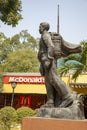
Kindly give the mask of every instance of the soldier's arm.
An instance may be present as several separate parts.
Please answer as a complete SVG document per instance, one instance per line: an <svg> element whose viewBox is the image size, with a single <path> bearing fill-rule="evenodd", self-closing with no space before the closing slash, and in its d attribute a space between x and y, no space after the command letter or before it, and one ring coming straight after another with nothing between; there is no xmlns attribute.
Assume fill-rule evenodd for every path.
<svg viewBox="0 0 87 130"><path fill-rule="evenodd" d="M50 34L46 33L48 34L44 34L43 36L44 44L46 45L48 52L48 58L50 59L54 59L53 55L54 57L54 46L52 41L51 38Z"/></svg>

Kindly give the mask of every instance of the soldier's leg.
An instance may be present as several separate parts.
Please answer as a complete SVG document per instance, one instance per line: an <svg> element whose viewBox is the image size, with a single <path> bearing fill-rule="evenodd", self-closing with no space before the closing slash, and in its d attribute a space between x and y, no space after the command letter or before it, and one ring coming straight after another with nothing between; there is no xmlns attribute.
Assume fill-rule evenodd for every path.
<svg viewBox="0 0 87 130"><path fill-rule="evenodd" d="M54 88L50 85L48 81L45 81L45 83L47 94L47 100L46 104L41 107L48 107L46 108L53 107L54 107Z"/></svg>
<svg viewBox="0 0 87 130"><path fill-rule="evenodd" d="M58 106L61 107L67 107L73 103L73 98L71 94L70 90L66 84L59 78L57 78L57 82L56 80L54 86L55 88L62 100L62 103Z"/></svg>
<svg viewBox="0 0 87 130"><path fill-rule="evenodd" d="M68 105L73 103L73 98L72 98L70 90L68 86L61 80L59 76L58 77L56 70L57 72L55 64L53 63L49 73L49 78L51 82L51 83L54 87L56 91L57 91L59 96L60 96L62 100L62 104L61 102L60 107L67 107Z"/></svg>

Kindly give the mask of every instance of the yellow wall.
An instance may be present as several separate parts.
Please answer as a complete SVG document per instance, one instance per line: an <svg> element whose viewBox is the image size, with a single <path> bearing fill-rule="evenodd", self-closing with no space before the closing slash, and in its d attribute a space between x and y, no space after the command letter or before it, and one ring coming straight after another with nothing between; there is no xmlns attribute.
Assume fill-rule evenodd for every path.
<svg viewBox="0 0 87 130"><path fill-rule="evenodd" d="M76 83L87 83L87 74L81 74L82 75L79 75L78 79L77 77ZM70 82L74 83L73 82L75 81L71 79ZM72 77L72 76L71 75L71 77Z"/></svg>
<svg viewBox="0 0 87 130"><path fill-rule="evenodd" d="M17 84L16 88L15 89L15 93L25 93L28 94L26 93L31 94L46 94L46 89L44 84ZM4 84L3 93L12 93L12 88L10 84Z"/></svg>
<svg viewBox="0 0 87 130"><path fill-rule="evenodd" d="M79 76L76 81L76 82L73 80L72 79L72 75L69 76L69 80L70 78L69 83L82 83L85 84L83 83L87 84L87 74L83 74L79 75ZM74 87L74 86L71 88L72 90L77 92L80 93L87 94L87 85L85 86L80 87L82 86L80 86L76 87L78 86Z"/></svg>

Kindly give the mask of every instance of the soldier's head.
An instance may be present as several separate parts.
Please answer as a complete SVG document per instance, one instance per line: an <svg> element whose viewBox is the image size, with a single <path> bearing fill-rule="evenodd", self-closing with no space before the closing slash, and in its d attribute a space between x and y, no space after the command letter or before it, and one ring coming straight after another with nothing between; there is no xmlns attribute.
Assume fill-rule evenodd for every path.
<svg viewBox="0 0 87 130"><path fill-rule="evenodd" d="M50 27L49 23L45 22L41 22L43 23L40 23L39 30L40 34L45 30L47 30L48 31Z"/></svg>

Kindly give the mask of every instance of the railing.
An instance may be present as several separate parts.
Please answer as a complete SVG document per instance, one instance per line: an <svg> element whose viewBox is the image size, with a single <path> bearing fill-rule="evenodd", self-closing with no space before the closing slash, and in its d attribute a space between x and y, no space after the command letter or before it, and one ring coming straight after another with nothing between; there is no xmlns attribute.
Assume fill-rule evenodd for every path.
<svg viewBox="0 0 87 130"><path fill-rule="evenodd" d="M87 83L70 83L69 86L73 88L73 87L78 88L87 88Z"/></svg>

